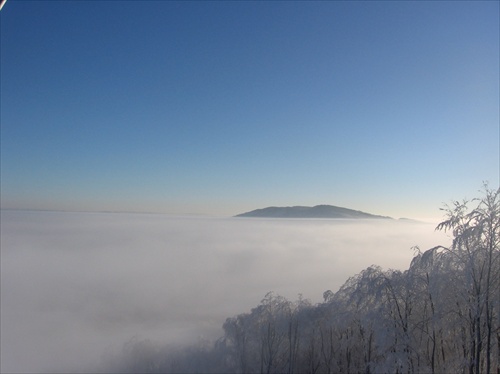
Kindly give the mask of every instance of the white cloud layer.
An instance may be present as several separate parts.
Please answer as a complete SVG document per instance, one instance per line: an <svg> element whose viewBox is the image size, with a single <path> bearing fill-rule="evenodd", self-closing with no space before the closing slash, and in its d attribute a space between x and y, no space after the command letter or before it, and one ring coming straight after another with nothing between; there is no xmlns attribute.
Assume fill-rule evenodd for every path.
<svg viewBox="0 0 500 374"><path fill-rule="evenodd" d="M387 268L406 269L413 255L412 246L419 245L423 250L439 244L446 245L450 242L445 234L434 232L434 225L396 221L286 220L195 217L176 217L167 215L1 211L1 372L89 371L105 355L120 348L134 336L164 343L182 344L194 341L201 336L213 338L222 334L221 326L226 318L247 311L258 304L269 290L294 300L299 293L313 302L322 302L322 293L328 289L336 290L347 278L374 264Z"/></svg>

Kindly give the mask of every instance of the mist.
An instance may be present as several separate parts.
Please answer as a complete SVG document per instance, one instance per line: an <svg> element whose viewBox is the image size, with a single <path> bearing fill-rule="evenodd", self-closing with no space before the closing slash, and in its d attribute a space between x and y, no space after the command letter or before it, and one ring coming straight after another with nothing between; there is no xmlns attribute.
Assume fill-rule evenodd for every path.
<svg viewBox="0 0 500 374"><path fill-rule="evenodd" d="M413 246L425 249L438 245L448 245L450 240L444 233L434 231L435 224L404 221L367 220L246 219L150 214L1 211L1 372L75 372L98 371L102 360L120 350L126 342L134 338L145 339L171 346L181 346L202 339L214 339L221 335L225 319L255 307L269 290L294 300L299 294L315 303L320 302L325 289L335 291L349 278L372 264L394 269L407 269L414 253Z"/></svg>

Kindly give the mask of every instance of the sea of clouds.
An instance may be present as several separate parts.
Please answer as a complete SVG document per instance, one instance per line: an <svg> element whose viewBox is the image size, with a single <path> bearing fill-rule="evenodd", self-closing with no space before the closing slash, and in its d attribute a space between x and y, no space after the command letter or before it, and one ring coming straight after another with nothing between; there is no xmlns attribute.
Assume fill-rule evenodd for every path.
<svg viewBox="0 0 500 374"><path fill-rule="evenodd" d="M269 290L293 300L300 294L314 303L321 302L324 290L336 291L346 280L372 264L403 270L407 268L414 254L412 247L418 245L423 250L439 245L449 245L450 239L443 233L434 231L435 224L380 220L323 220L228 218L150 214L5 211L1 211L1 255L0 352L2 372L87 372L98 369L102 360L118 351L131 339L147 339L164 344L181 345L196 341L201 338L214 339L223 334L222 325L226 318L245 312L256 306Z"/></svg>

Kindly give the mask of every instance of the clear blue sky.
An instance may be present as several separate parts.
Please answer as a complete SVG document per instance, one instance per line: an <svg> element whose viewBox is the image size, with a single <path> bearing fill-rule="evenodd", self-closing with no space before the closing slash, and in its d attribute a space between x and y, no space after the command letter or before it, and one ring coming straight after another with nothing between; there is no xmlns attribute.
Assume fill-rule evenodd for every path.
<svg viewBox="0 0 500 374"><path fill-rule="evenodd" d="M8 0L1 13L1 208L142 211L228 215L266 206L333 204L390 216L440 217L439 207L449 200L475 197L485 179L496 189L499 182L499 2L427 2L312 2L22 1Z"/></svg>

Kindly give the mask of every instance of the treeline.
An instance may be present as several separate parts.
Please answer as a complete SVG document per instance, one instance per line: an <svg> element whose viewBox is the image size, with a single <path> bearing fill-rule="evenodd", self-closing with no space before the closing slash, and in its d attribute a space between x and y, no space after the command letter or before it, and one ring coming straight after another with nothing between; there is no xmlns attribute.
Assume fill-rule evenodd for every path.
<svg viewBox="0 0 500 374"><path fill-rule="evenodd" d="M113 362L110 371L135 372L293 373L500 373L500 190L491 190L485 185L483 198L471 201L476 205L472 210L468 201L456 202L444 209L447 218L436 229L451 232L453 240L449 248L439 246L422 252L418 249L407 271L384 270L374 265L351 278L336 292L328 291L324 292L324 302L314 305L301 298L293 302L273 293L268 293L259 305L249 312L227 319L223 326L224 336L214 343L203 343L184 349L162 349L147 341L131 341L124 349L122 356Z"/></svg>

